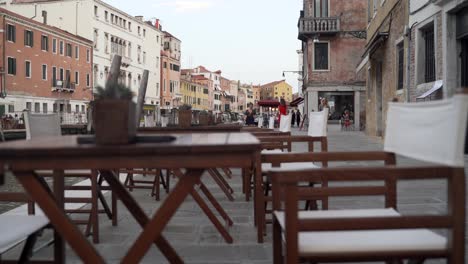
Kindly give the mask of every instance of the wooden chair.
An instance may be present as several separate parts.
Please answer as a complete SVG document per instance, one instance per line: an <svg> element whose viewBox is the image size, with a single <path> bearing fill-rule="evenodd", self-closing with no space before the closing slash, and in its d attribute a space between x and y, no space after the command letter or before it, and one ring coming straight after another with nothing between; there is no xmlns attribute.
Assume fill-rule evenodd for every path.
<svg viewBox="0 0 468 264"><path fill-rule="evenodd" d="M0 215L0 226L1 230L0 241L0 263L38 263L30 260L38 236L40 236L43 230L50 227L48 218L42 215L32 215L32 211L28 210L28 215L16 215L4 213ZM5 202L29 202L29 197L23 193L0 192L0 201ZM20 257L18 261L11 261L2 259L2 254L3 254L22 243L24 241L26 241L23 247ZM53 263L53 261L45 261L43 260L39 263Z"/></svg>
<svg viewBox="0 0 468 264"><path fill-rule="evenodd" d="M103 186L103 179L99 177L98 171L65 171L64 177L86 178L90 180L90 185L84 186L66 186L65 190L72 191L91 192L91 195L81 195L74 197L65 197L64 202L70 206L65 210L67 213L84 214L89 214L88 220L74 220L75 224L86 225L86 235L93 235L93 243L99 243L99 226L98 213L105 213L115 226L117 223L116 213L117 213L116 199L112 193L112 211L107 203L101 190L110 190L107 186ZM61 136L60 119L59 114L35 114L25 111L24 116L27 140L34 138L53 136ZM54 173L50 171L37 171L37 175L44 177L54 177ZM83 209L72 204L87 204L91 204L91 209ZM99 211L98 205L98 201L100 201L104 209Z"/></svg>
<svg viewBox="0 0 468 264"><path fill-rule="evenodd" d="M468 94L456 96L452 99L438 102L407 104L390 103L387 115L387 124L384 151L378 152L318 153L310 154L310 159L333 161L347 159L357 160L361 158L384 158L387 166L366 167L328 168L321 168L306 170L294 170L272 169L268 174L273 184L273 205L274 209L273 226L274 263L297 263L303 259L313 263L322 262L377 261L400 262L408 258L411 263L422 263L429 258L445 258L450 263L465 263L465 185L463 143L467 124L468 102ZM420 215L408 216L400 214L397 210L397 182L409 180L426 180L429 179L446 179L448 212L444 215ZM363 209L316 211L298 211L298 201L325 196L385 196L385 209ZM395 161L395 154L401 155L435 164L431 165L404 167L388 166ZM324 186L305 189L297 185L303 182L340 182L340 185ZM448 238L438 234L429 229L448 229ZM342 182L352 182L345 187ZM375 185L376 181L382 182L380 186ZM281 158L294 159L290 156Z"/></svg>

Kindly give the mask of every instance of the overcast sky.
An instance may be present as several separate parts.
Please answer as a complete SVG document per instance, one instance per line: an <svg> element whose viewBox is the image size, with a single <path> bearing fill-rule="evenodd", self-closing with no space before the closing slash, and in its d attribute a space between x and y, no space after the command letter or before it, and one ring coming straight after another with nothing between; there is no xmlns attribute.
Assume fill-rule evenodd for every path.
<svg viewBox="0 0 468 264"><path fill-rule="evenodd" d="M296 50L300 49L300 42L297 38L297 23L302 5L302 0L132 0L103 0L134 16L143 15L145 19L160 18L164 30L168 31L182 41L182 68L191 68L202 65L213 71L220 69L226 78L234 80L240 80L245 83L262 84L283 79L282 70L298 70L298 57ZM293 91L297 91L297 74L289 73L286 77L287 82L293 86Z"/></svg>

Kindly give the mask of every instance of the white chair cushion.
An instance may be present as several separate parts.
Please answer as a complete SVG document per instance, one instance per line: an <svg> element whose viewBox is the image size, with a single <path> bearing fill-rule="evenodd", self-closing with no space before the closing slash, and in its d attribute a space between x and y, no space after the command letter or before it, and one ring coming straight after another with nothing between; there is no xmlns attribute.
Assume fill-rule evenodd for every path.
<svg viewBox="0 0 468 264"><path fill-rule="evenodd" d="M37 215L0 215L0 227L1 231L0 240L0 254L1 254L13 247L25 239L30 235L44 227L49 223L48 217Z"/></svg>
<svg viewBox="0 0 468 264"><path fill-rule="evenodd" d="M426 229L397 229L393 230L350 231L327 231L299 232L299 255L318 255L338 253L361 253L384 252L406 251L421 250L445 250L448 246L446 238L431 231ZM372 217L379 216L391 216L398 217L399 213L392 209L365 209L363 210L340 210L318 211L309 211L299 212L300 219L338 218ZM284 217L284 212L274 212L275 216L284 230L285 226Z"/></svg>
<svg viewBox="0 0 468 264"><path fill-rule="evenodd" d="M268 163L262 163L262 173L265 173L269 171L286 171L297 170L316 169L321 167L316 165L311 162L289 162L287 163L282 163L280 167L272 167L272 164Z"/></svg>
<svg viewBox="0 0 468 264"><path fill-rule="evenodd" d="M282 150L278 149L274 149L270 150L263 150L262 149L261 154L280 154L285 153Z"/></svg>

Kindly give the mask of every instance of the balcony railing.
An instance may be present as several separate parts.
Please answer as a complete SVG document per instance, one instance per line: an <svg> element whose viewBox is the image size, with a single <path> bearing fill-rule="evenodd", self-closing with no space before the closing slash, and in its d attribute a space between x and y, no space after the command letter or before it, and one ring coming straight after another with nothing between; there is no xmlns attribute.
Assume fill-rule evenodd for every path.
<svg viewBox="0 0 468 264"><path fill-rule="evenodd" d="M316 34L332 34L336 33L340 31L340 21L338 17L318 17L320 18L312 17L308 17L306 18L300 18L298 26L299 28L299 38L302 39L307 37L307 35Z"/></svg>
<svg viewBox="0 0 468 264"><path fill-rule="evenodd" d="M76 85L74 82L52 79L52 91L59 91L74 92L76 87Z"/></svg>
<svg viewBox="0 0 468 264"><path fill-rule="evenodd" d="M121 61L122 67L128 67L131 63L132 62L131 58L130 58L126 56L122 56L121 54L122 59ZM117 53L111 53L110 56L110 61L114 60L113 59L113 56Z"/></svg>

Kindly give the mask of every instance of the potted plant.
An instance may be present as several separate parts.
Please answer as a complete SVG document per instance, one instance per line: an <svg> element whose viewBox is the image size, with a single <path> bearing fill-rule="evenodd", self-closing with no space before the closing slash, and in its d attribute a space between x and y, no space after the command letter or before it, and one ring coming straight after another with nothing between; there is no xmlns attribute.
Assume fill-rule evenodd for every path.
<svg viewBox="0 0 468 264"><path fill-rule="evenodd" d="M204 110L199 113L199 124L202 125L209 125L210 121L210 113L208 111Z"/></svg>
<svg viewBox="0 0 468 264"><path fill-rule="evenodd" d="M178 110L178 118L179 126L182 127L189 127L191 126L192 114L192 110L191 112L192 106L188 104L184 104L180 106Z"/></svg>
<svg viewBox="0 0 468 264"><path fill-rule="evenodd" d="M92 103L93 111L93 118L96 140L96 144L106 145L115 144L127 144L132 142L136 135L136 104L132 101L133 95L131 89L122 84L114 84L112 85L108 85L104 88L100 86L96 88L95 99Z"/></svg>

